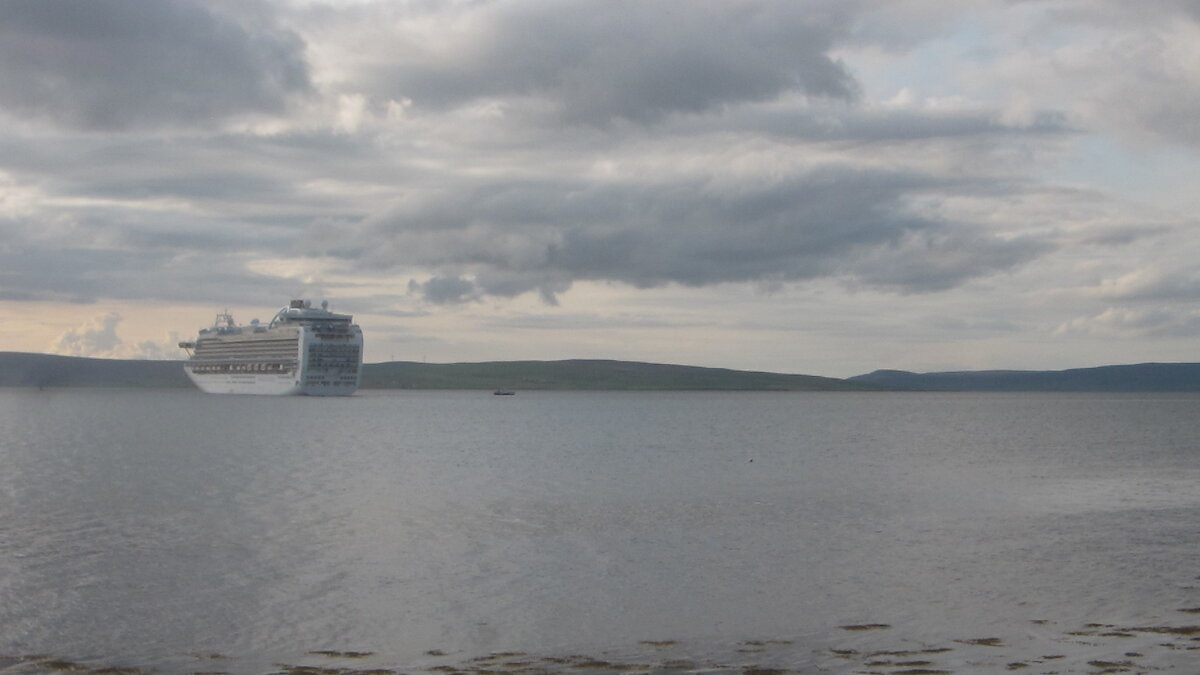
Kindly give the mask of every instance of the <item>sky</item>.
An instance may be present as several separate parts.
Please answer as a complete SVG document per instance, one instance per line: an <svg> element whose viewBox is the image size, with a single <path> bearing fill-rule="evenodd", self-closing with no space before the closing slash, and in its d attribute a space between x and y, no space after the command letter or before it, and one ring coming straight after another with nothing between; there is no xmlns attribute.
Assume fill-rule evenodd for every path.
<svg viewBox="0 0 1200 675"><path fill-rule="evenodd" d="M403 0L6 0L0 4L0 350L124 358L182 358L177 346L227 308L238 320L268 319L291 298L309 298L354 316L365 332L366 362L607 358L844 377L875 370L1054 369L1154 361L1196 361L1200 324L1200 3L1193 0Z"/></svg>

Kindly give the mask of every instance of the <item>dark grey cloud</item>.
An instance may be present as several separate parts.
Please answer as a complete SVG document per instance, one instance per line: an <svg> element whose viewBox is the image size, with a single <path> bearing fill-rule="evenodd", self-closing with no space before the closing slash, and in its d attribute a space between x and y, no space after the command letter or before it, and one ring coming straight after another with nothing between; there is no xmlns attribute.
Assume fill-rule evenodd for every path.
<svg viewBox="0 0 1200 675"><path fill-rule="evenodd" d="M367 89L410 100L418 107L446 108L485 98L535 99L569 122L604 124L620 119L646 123L674 113L698 113L741 102L768 100L789 92L844 100L854 98L858 86L847 69L828 54L843 23L837 12L821 9L830 3L800 3L784 0L730 3L717 0L642 2L635 0L587 0L569 3L495 3L463 6L480 27L457 34L448 30L435 51L399 44L390 60L376 63L366 74Z"/></svg>
<svg viewBox="0 0 1200 675"><path fill-rule="evenodd" d="M83 248L53 248L28 245L9 245L0 251L0 288L12 297L23 297L30 300L56 300L69 299L76 302L91 302L98 297L110 297L121 283L117 280L153 270L155 266L163 264L161 260L148 259L143 253L134 254L124 251ZM132 297L127 288L119 297Z"/></svg>
<svg viewBox="0 0 1200 675"><path fill-rule="evenodd" d="M1026 237L1015 239L1006 239L979 232L962 232L947 227L933 231L912 232L886 248L878 249L854 265L852 278L864 285L907 293L942 291L956 287L968 280L1011 270L1054 249L1054 243L1044 238Z"/></svg>
<svg viewBox="0 0 1200 675"><path fill-rule="evenodd" d="M186 0L53 0L7 0L0 4L0 107L14 115L92 129L127 129L180 124L210 123L232 115L283 112L289 97L311 89L302 41L294 34L268 24L260 12L249 26L214 9L222 5Z"/></svg>
<svg viewBox="0 0 1200 675"><path fill-rule="evenodd" d="M767 184L733 186L702 182L594 184L550 181L487 185L405 207L367 223L360 235L365 264L380 266L407 264L444 271L427 286L413 286L434 302L463 301L479 294L510 295L537 289L548 301L576 280L616 281L644 288L673 283L696 287L727 282L801 280L834 276L850 283L905 292L941 291L977 277L1011 269L1049 251L1051 243L1030 238L1006 239L968 226L916 215L904 206L907 197L925 191L955 190L954 182L913 173L831 167ZM974 189L967 180L961 189Z"/></svg>
<svg viewBox="0 0 1200 675"><path fill-rule="evenodd" d="M280 299L303 292L310 296L319 296L322 289L302 282L254 272L249 265L252 258L232 251L222 255L200 255L163 250L75 248L22 243L0 247L0 297L11 300L66 302L87 304L102 299L138 300L151 299L174 302L204 303L220 306L234 301L271 307Z"/></svg>
<svg viewBox="0 0 1200 675"><path fill-rule="evenodd" d="M1079 238L1079 243L1088 245L1107 246L1125 246L1144 239L1153 238L1160 238L1175 231L1175 228L1168 225L1161 225L1148 224L1144 225L1129 225L1101 226L1092 228Z"/></svg>
<svg viewBox="0 0 1200 675"><path fill-rule="evenodd" d="M570 312L565 309L551 313L534 314L527 313L497 317L481 317L481 324L498 330L507 329L515 329L536 331L589 330L595 331L609 330L615 327L643 329L648 328L672 328L693 329L710 328L721 324L725 317L713 315L707 320L690 320L673 317L669 319L653 314L626 313L617 315L606 314L602 316L593 314Z"/></svg>
<svg viewBox="0 0 1200 675"><path fill-rule="evenodd" d="M436 304L456 304L477 298L477 293L475 285L472 281L458 277L435 277L422 283L411 279L408 286L409 291L419 293L427 300Z"/></svg>
<svg viewBox="0 0 1200 675"><path fill-rule="evenodd" d="M847 110L833 111L792 109L784 111L767 111L760 114L748 113L741 116L741 124L764 133L813 140L844 141L859 143L876 143L935 140L978 139L1000 136L1016 139L1027 137L1072 135L1079 132L1061 111L1046 110L1035 113L1029 123L1021 125L1006 124L998 119L993 110L928 111L899 109L893 110Z"/></svg>
<svg viewBox="0 0 1200 675"><path fill-rule="evenodd" d="M179 137L74 132L48 136L0 136L0 175L16 176L20 185L60 200L79 200L79 207L58 206L54 218L68 221L73 232L70 245L107 238L107 245L179 246L184 249L211 250L222 247L287 249L315 223L365 218L371 208L332 190L313 190L311 184L332 178L359 186L404 177L403 171L388 172L386 158L364 138L338 137L328 133L292 133L263 136L223 133L186 135ZM46 227L30 223L31 232Z"/></svg>

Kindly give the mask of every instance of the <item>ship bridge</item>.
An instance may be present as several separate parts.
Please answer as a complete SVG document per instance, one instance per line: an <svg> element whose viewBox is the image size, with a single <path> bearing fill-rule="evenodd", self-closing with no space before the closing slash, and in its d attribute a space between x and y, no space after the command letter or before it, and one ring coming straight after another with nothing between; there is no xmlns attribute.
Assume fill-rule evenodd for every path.
<svg viewBox="0 0 1200 675"><path fill-rule="evenodd" d="M292 300L288 307L280 309L268 326L273 327L284 324L297 324L308 325L318 328L325 325L343 325L348 327L352 320L352 315L338 314L328 311L328 303L323 301L320 308L313 308L310 301L302 300Z"/></svg>

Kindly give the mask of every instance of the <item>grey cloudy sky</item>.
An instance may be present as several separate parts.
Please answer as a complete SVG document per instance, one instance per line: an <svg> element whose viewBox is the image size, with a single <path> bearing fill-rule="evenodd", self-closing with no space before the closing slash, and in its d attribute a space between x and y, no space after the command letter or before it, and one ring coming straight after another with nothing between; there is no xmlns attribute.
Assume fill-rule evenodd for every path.
<svg viewBox="0 0 1200 675"><path fill-rule="evenodd" d="M265 317L290 297L325 298L365 326L368 361L617 358L845 376L876 369L1056 368L1144 361L1193 361L1200 328L1196 177L1200 172L1200 3L1177 0L901 0L475 1L6 0L0 14L0 349L114 356L174 357L173 334L190 334L226 306L240 318Z"/></svg>

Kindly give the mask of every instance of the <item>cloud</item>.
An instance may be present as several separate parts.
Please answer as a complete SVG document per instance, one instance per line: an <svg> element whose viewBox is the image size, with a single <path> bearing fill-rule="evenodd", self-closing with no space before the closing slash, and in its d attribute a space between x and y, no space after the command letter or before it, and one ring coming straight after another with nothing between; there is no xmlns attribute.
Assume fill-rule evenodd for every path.
<svg viewBox="0 0 1200 675"><path fill-rule="evenodd" d="M1179 269L1163 269L1158 266L1131 271L1115 279L1104 282L1099 289L1100 296L1110 299L1128 301L1169 301L1180 300L1191 301L1200 300L1200 273L1193 268Z"/></svg>
<svg viewBox="0 0 1200 675"><path fill-rule="evenodd" d="M410 280L408 285L409 291L421 294L426 300L435 304L457 304L476 299L475 285L472 281L456 277L434 277L422 283L415 280Z"/></svg>
<svg viewBox="0 0 1200 675"><path fill-rule="evenodd" d="M117 334L117 326L124 319L116 312L111 312L91 318L77 328L72 328L60 335L50 348L48 353L89 357L168 360L180 357L177 345L178 335L172 332L165 341L159 342L147 340L132 344L124 342Z"/></svg>
<svg viewBox="0 0 1200 675"><path fill-rule="evenodd" d="M953 3L942 0L893 0L889 2L877 2L873 0L842 0L842 4L850 19L850 27L846 41L853 45L863 45L896 53L914 49L926 41L942 37L953 30L953 25L965 16L981 16L991 6L996 4L995 0L957 0Z"/></svg>
<svg viewBox="0 0 1200 675"><path fill-rule="evenodd" d="M100 299L152 299L222 306L232 298L269 307L279 304L281 298L324 295L322 286L302 279L281 276L253 269L253 253L232 251L221 255L160 250L73 248L54 249L51 245L18 242L0 250L0 294L12 300L81 303L93 303Z"/></svg>
<svg viewBox="0 0 1200 675"><path fill-rule="evenodd" d="M1195 124L1200 108L1200 6L1190 0L1164 0L1149 7L1120 0L1057 0L1040 4L1040 20L1024 27L1027 35L1036 38L1021 40L1020 46L995 62L1006 83L1005 92L1011 97L1051 102L1091 129L1115 133L1127 139L1200 147L1200 128ZM981 80L992 79L982 71L974 73Z"/></svg>
<svg viewBox="0 0 1200 675"><path fill-rule="evenodd" d="M109 353L122 343L116 332L116 327L122 318L118 313L111 312L92 319L80 327L69 330L59 337L51 349L51 353L84 356Z"/></svg>
<svg viewBox="0 0 1200 675"><path fill-rule="evenodd" d="M546 180L486 185L409 204L368 222L358 235L364 263L378 267L405 264L453 271L453 278L437 278L421 288L430 299L459 301L475 293L508 296L535 289L549 299L576 280L616 281L643 288L672 283L696 287L722 283L838 277L855 284L909 292L943 290L973 278L1013 268L1050 250L1051 243L1034 237L1004 238L971 226L918 215L906 203L913 193L953 189L955 181L907 172L828 167L753 186L729 178L652 183L614 181L606 184ZM462 273L476 274L470 289Z"/></svg>
<svg viewBox="0 0 1200 675"><path fill-rule="evenodd" d="M1093 316L1079 317L1063 323L1056 330L1056 335L1112 335L1130 338L1194 338L1200 335L1200 312L1193 309L1172 310L1168 309L1134 309L1111 307Z"/></svg>
<svg viewBox="0 0 1200 675"><path fill-rule="evenodd" d="M1056 245L1048 239L1033 237L1007 239L983 233L948 230L930 233L911 233L891 247L877 249L869 258L858 263L853 277L864 285L910 293L941 291L957 287L969 280L1011 270L1053 250Z"/></svg>
<svg viewBox="0 0 1200 675"><path fill-rule="evenodd" d="M1011 270L1052 250L1051 242L913 208L913 201L988 186L1015 160L996 161L994 148L1075 134L1062 116L1047 110L1014 127L985 107L934 108L862 106L852 72L829 54L871 4L813 1L623 3L620 13L599 0L565 6L519 2L291 7L289 20L312 48L301 52L297 37L277 27L263 4L236 15L230 5L165 2L138 18L159 32L137 33L124 0L82 7L77 16L19 2L4 9L34 37L73 36L47 62L70 76L85 51L126 30L147 56L188 19L182 49L218 49L246 61L233 80L302 68L306 52L318 64L319 94L334 102L324 130L303 118L270 132L213 130L170 137L124 134L0 139L13 152L0 163L39 185L41 203L56 203L19 225L0 280L11 297L90 299L100 297L208 300L251 284L257 296L295 293L296 280L256 271L250 261L261 256L328 256L345 261L341 273L410 279L409 294L440 305L535 292L550 305L578 280L626 283L637 288L838 279L849 285L911 293L950 289L974 278ZM501 101L502 114L475 117L461 110L486 101ZM412 100L403 117L380 115L379 101ZM206 82L227 64L199 60L192 64ZM81 99L73 120L98 119L91 99ZM941 17L933 6L919 1L910 10ZM235 106L197 113L218 117L235 112ZM345 101L355 103L353 125L345 120ZM612 173L597 172L611 157ZM510 115L514 105L533 116Z"/></svg>
<svg viewBox="0 0 1200 675"><path fill-rule="evenodd" d="M207 125L228 117L250 113L278 114L285 109L288 99L311 89L301 40L294 34L273 26L263 14L251 16L247 8L263 8L251 2L242 7L246 21L219 10L229 5L185 0L159 0L147 3L136 0L9 0L0 4L0 108L21 118L48 120L84 129L123 129L196 124Z"/></svg>
<svg viewBox="0 0 1200 675"><path fill-rule="evenodd" d="M858 87L846 67L827 55L844 22L834 3L775 0L741 3L706 0L649 3L632 0L586 0L569 4L508 2L426 6L433 11L418 14L411 7L378 9L368 18L389 28L377 37L375 57L347 77L353 86L422 108L443 109L488 99L505 101L508 110L524 107L549 110L554 116L572 123L604 125L619 120L650 123L672 114L705 112L728 104L772 99L788 92L845 100L854 98Z"/></svg>

